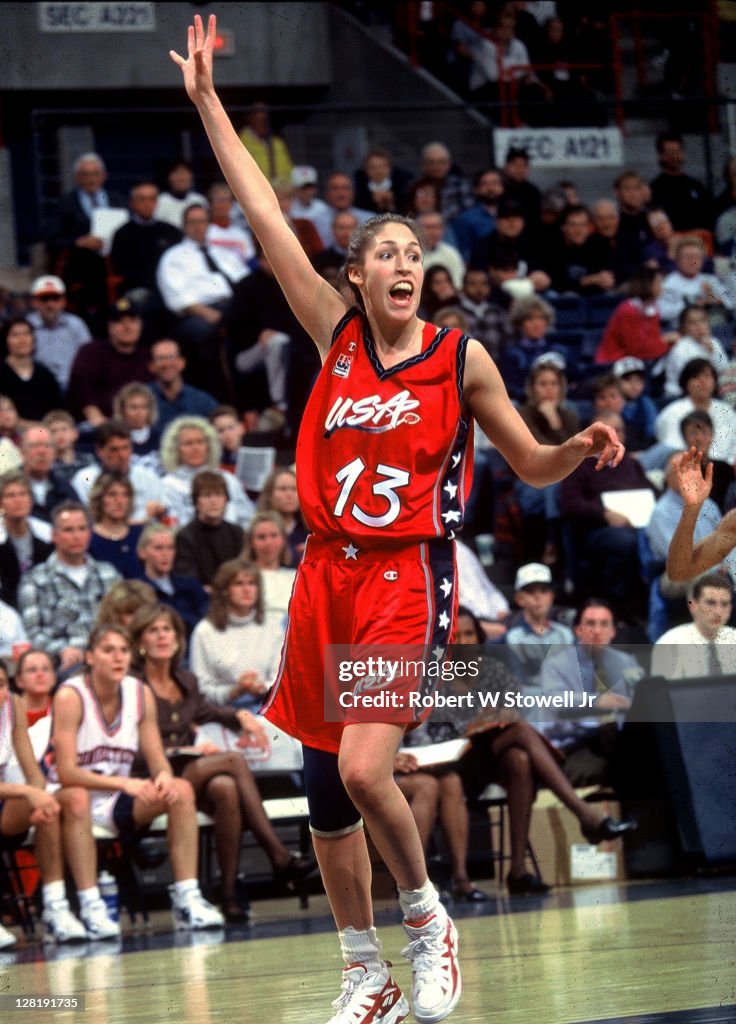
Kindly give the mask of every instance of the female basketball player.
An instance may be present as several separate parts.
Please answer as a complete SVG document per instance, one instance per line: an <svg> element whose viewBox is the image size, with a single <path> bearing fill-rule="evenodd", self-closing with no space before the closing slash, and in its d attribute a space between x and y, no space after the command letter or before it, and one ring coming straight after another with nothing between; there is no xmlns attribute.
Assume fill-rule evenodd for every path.
<svg viewBox="0 0 736 1024"><path fill-rule="evenodd" d="M264 709L265 715L304 743L305 777L315 849L339 933L346 967L331 1024L355 1024L380 1018L383 1024L397 1024L408 1015L408 1005L383 962L373 923L368 855L362 819L396 882L410 942L405 952L413 967L413 1012L420 1024L435 1024L450 1014L461 994L456 931L427 876L421 843L410 810L393 779L393 761L407 723L400 714L378 721L348 710L343 721L326 721L325 686L327 644L345 644L376 651L378 645L401 644L441 651L450 640L456 602L453 538L460 526L471 473L466 451L473 416L523 480L541 486L563 478L590 454L599 466L620 461L624 451L613 431L597 423L557 448L537 445L513 408L494 364L478 342L418 320L417 310L423 279L422 246L413 222L390 214L378 215L354 234L346 260L348 282L362 308L351 308L314 270L283 217L272 188L242 146L213 88L212 61L216 23L210 16L206 34L200 16L188 32L188 58L172 52L222 168L296 316L317 345L324 364L303 419L297 450L297 475L301 507L311 533L292 595L281 672ZM408 705L417 685L426 697L425 679L402 678L392 692Z"/></svg>

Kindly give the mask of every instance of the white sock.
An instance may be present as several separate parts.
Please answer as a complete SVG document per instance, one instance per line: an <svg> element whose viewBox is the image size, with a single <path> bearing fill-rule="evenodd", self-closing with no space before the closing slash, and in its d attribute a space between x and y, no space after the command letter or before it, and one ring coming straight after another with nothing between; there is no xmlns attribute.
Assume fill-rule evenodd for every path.
<svg viewBox="0 0 736 1024"><path fill-rule="evenodd" d="M399 888L399 900L401 909L407 921L417 920L431 915L439 905L439 898L435 886L428 878L423 886L416 890L404 890Z"/></svg>
<svg viewBox="0 0 736 1024"><path fill-rule="evenodd" d="M59 880L42 885L42 891L43 907L48 907L53 903L57 903L61 901L66 901L66 890L64 880Z"/></svg>
<svg viewBox="0 0 736 1024"><path fill-rule="evenodd" d="M350 926L338 932L341 945L342 956L346 965L360 963L368 970L377 970L383 966L380 943L374 926L364 930L357 930Z"/></svg>
<svg viewBox="0 0 736 1024"><path fill-rule="evenodd" d="M80 910L83 910L100 898L99 890L97 884L85 890L78 890L78 897L80 906Z"/></svg>
<svg viewBox="0 0 736 1024"><path fill-rule="evenodd" d="M195 878L176 881L173 885L173 895L177 903L183 901L187 896L199 891L198 880Z"/></svg>

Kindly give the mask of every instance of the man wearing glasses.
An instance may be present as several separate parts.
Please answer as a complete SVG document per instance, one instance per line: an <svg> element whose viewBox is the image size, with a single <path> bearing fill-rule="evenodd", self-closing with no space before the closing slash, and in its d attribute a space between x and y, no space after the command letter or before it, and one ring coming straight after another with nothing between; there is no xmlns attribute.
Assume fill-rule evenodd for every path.
<svg viewBox="0 0 736 1024"><path fill-rule="evenodd" d="M81 345L91 340L91 334L85 321L66 310L66 287L59 277L45 274L34 281L31 288L31 304L33 308L27 318L34 328L36 341L34 357L54 374L63 393L67 390L71 367L77 352Z"/></svg>

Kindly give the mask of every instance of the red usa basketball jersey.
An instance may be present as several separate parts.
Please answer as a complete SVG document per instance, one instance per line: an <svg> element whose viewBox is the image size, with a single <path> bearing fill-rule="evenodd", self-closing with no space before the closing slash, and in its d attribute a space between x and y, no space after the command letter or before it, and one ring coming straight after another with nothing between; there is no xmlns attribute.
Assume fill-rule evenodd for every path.
<svg viewBox="0 0 736 1024"><path fill-rule="evenodd" d="M345 538L359 546L383 547L400 546L432 538L452 538L462 527L465 503L472 481L472 459L468 454L473 422L463 400L463 377L468 338L458 330L425 325L421 353L385 370L379 361L367 321L359 310L350 310L335 329L331 350L313 389L302 421L297 448L297 482L302 512L311 531L322 538Z"/></svg>

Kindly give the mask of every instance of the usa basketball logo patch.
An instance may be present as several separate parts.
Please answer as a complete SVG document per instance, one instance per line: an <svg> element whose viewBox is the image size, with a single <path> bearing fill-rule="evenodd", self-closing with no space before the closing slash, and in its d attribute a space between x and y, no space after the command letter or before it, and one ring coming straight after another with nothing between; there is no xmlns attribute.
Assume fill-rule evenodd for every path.
<svg viewBox="0 0 736 1024"><path fill-rule="evenodd" d="M332 372L335 375L342 378L347 378L350 373L352 362L352 356L342 354L338 356Z"/></svg>

